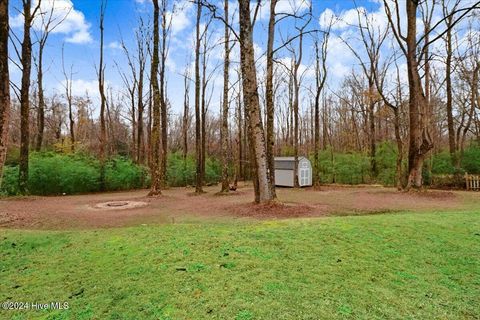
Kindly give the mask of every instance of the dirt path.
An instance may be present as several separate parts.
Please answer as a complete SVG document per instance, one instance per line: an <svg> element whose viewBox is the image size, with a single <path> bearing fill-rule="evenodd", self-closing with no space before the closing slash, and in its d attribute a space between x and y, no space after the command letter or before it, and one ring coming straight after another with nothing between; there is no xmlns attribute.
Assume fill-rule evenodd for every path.
<svg viewBox="0 0 480 320"><path fill-rule="evenodd" d="M164 191L162 196L157 198L146 198L147 190L141 190L125 192L53 197L31 197L0 200L0 228L45 229L84 229L129 226L144 224L169 223L198 219L247 218L268 219L323 216L328 215L365 214L412 210L442 210L465 209L478 198L478 194L462 192L434 191L414 194L398 192L392 188L372 187L324 187L319 191L311 189L294 189L280 188L277 192L281 204L262 206L253 205L253 188L248 184L242 186L230 195L222 196L214 194L220 189L216 186L206 188L207 193L194 196L192 188L174 188ZM111 208L104 210L95 207L100 203L111 201L128 201L147 202L145 206L131 209Z"/></svg>

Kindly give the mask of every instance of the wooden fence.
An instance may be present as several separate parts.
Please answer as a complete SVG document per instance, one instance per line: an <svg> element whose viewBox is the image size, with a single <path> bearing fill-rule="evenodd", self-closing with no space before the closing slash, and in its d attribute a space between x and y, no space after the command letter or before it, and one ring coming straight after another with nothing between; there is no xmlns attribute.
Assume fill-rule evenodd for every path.
<svg viewBox="0 0 480 320"><path fill-rule="evenodd" d="M480 191L480 175L473 175L465 174L466 188L467 190Z"/></svg>

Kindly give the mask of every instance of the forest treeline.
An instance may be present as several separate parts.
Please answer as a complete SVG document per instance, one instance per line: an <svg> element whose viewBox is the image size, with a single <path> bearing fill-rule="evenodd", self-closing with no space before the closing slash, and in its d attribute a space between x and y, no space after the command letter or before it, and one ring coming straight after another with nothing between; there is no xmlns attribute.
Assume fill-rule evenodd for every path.
<svg viewBox="0 0 480 320"><path fill-rule="evenodd" d="M108 1L99 1L99 60L92 69L98 80L98 100L72 94L73 68L62 63L64 91L46 97L43 82L43 51L52 32L64 20L42 5L46 0L22 0L20 10L24 17L23 34L13 36L9 26L9 3L3 0L0 5L0 173L3 192L11 194L61 194L149 187L151 196L159 195L166 186L193 185L197 193L202 193L204 184L222 182L220 192L230 192L239 180L253 180L256 202L268 202L275 198L274 157L278 155L307 156L312 159L315 185L326 183L380 183L408 190L431 184L437 174L442 185L453 186L465 172L480 173L480 99L479 88L480 58L479 1L381 1L383 25L379 24L379 18L360 6L355 6L353 22L331 12L315 13L313 1L293 1L289 12L277 9L283 0L258 1L240 0L232 2L152 0L151 12L139 18L134 43L120 43L127 65L117 68L123 82L123 92L115 92L105 84L104 18L108 13ZM173 106L169 96L167 59L175 14L185 5L191 5L196 12L191 61L185 66L183 90L174 91L183 98L183 106ZM329 63L333 46L341 44L350 51L356 62L340 82L332 83ZM255 41L260 6L269 13L265 32L261 33L266 43L266 52L258 52ZM9 80L9 61L22 72L20 84ZM221 75L223 82L220 97L214 97L213 77ZM212 68L212 55L222 47L222 63ZM337 32L343 23L354 31L347 34ZM212 99L219 99L220 110L212 110ZM41 18L41 27L33 28L34 21ZM223 36L215 38L216 30L222 30Z"/></svg>
<svg viewBox="0 0 480 320"><path fill-rule="evenodd" d="M33 152L30 157L28 186L30 195L64 195L100 192L100 164L97 158L91 155L80 152L72 153L56 149L52 151ZM330 184L334 183L351 185L364 184L380 184L386 186L394 186L396 181L396 174L395 167L397 155L395 145L389 142L379 144L376 156L378 172L375 177L371 175L369 155L364 152L334 152L329 148L320 153L319 158L320 184ZM148 168L131 160L129 156L115 155L106 162L106 190L111 191L129 190L150 187L151 180ZM428 166L429 170L424 170L424 180L427 186L438 188L462 188L464 181L463 176L459 175L458 168L452 165L449 153L445 151L433 155L429 160ZM193 187L196 182L196 164L194 155L190 154L184 159L181 152L169 153L167 161L167 177L166 184L170 187ZM18 184L18 149L12 149L7 157L2 186L0 188L0 195L21 195ZM480 174L480 147L472 146L465 150L461 169L470 173ZM221 182L222 172L221 162L214 156L206 159L205 185L215 185ZM232 177L235 172L233 166L229 166L228 173ZM251 179L247 171L244 180ZM313 162L313 154L309 157Z"/></svg>

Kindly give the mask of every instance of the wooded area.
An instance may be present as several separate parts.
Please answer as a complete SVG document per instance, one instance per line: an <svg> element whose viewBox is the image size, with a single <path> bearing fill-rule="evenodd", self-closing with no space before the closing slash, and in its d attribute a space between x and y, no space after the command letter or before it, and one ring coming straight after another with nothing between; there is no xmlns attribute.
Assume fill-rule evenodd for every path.
<svg viewBox="0 0 480 320"><path fill-rule="evenodd" d="M382 0L380 14L374 15L361 6L355 6L347 22L341 13L315 14L313 1L292 1L288 10L276 0L255 2L240 0L234 2L153 0L149 11L138 17L133 44L120 40L123 64L106 57L104 51L104 18L109 15L108 1L100 1L98 6L99 60L92 68L98 80L99 103L87 95L77 96L72 93L74 65L68 66L62 60L63 92L45 96L43 77L46 72L44 50L52 33L65 20L43 6L47 0L21 0L21 7L14 8L23 14L23 31L9 30L9 1L2 1L0 7L0 183L5 163L10 175L18 175L16 193L27 194L33 190L29 185L31 159L41 158L40 154L51 152L68 156L86 156L98 161L98 191L106 191L108 171L119 156L141 171L138 186L150 186L150 196L157 196L176 179L183 180L179 185L195 184L195 193L202 194L205 183L222 182L219 191L226 193L236 189L238 180L253 180L256 203L266 203L275 199L274 156L306 156L312 159L315 185L340 182L338 164L342 157L352 157L346 162L367 161L367 166L361 165L361 179L353 183L385 183L384 171L390 170L388 183L402 190L420 189L430 184L435 173L451 175L451 185L464 186L464 172L480 174L480 2L452 1ZM183 87L173 91L184 103L176 106L169 90L169 53L172 37L172 22L185 6L191 6L195 12L190 61L186 62L183 74ZM337 58L330 53L339 47L347 48L355 61L340 81L334 81L336 71L328 63ZM122 80L123 90L115 93L107 83L106 64L115 66ZM9 67L18 68L22 74L20 83L9 80ZM263 30L259 21L265 10L269 15ZM214 55L221 55L223 63L216 65L212 62ZM215 78L221 76L221 90L215 90ZM257 45L259 33L266 46L266 51ZM385 149L392 160L385 166ZM339 32L343 28L350 28L351 32Z"/></svg>

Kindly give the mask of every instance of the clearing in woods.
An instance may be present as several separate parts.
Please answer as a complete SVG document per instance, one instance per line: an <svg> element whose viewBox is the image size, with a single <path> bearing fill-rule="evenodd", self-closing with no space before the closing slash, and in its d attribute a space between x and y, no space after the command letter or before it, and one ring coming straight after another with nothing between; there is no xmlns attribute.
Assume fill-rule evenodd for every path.
<svg viewBox="0 0 480 320"><path fill-rule="evenodd" d="M393 189L369 187L361 188L323 187L322 191L279 189L278 195L283 204L256 206L251 203L253 192L250 186L243 186L229 196L214 195L219 187L209 187L205 195L193 196L190 189L176 188L166 190L160 198L145 198L146 190L116 193L57 197L28 197L0 201L0 302L68 303L68 309L26 310L0 309L0 319L362 319L480 319L480 204L478 193L435 191L402 194Z"/></svg>
<svg viewBox="0 0 480 320"><path fill-rule="evenodd" d="M157 198L146 198L147 190L124 192L52 197L25 197L0 200L0 227L30 229L79 229L132 226L143 224L167 223L208 219L237 218L276 219L343 215L358 215L412 211L436 211L469 210L478 200L478 193L439 191L430 191L414 193L401 193L392 188L374 187L354 187L324 186L322 190L278 188L278 196L280 203L268 206L259 206L252 204L253 188L249 184L240 186L236 191L224 196L217 196L218 186L206 187L207 194L199 196L193 194L194 189L182 188L173 188L163 191L163 195ZM122 207L124 201L132 201L127 208Z"/></svg>

